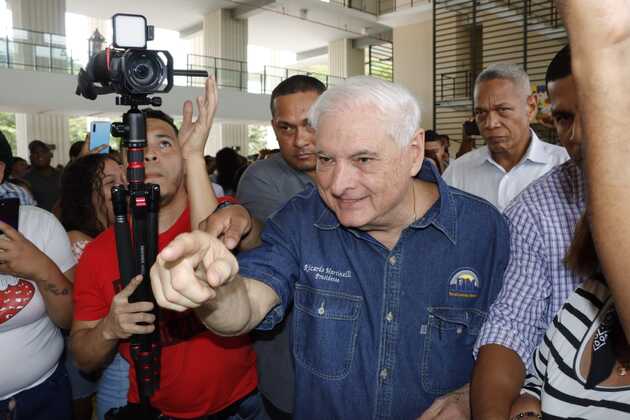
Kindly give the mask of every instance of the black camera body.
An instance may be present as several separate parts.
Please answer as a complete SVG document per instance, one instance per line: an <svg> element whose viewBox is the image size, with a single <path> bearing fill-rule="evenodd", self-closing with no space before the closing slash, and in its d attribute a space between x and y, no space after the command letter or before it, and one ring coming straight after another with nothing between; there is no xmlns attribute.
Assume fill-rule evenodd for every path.
<svg viewBox="0 0 630 420"><path fill-rule="evenodd" d="M148 95L158 93L165 93L171 90L173 83L173 59L168 51L163 51L140 49L131 49L121 50L108 48L94 56L88 65L86 71L94 82L100 83L102 87L110 87L111 91L123 95Z"/></svg>
<svg viewBox="0 0 630 420"><path fill-rule="evenodd" d="M85 70L81 69L78 80L77 94L93 100L100 94L116 93L124 97L145 97L152 94L169 92L173 86L173 78L176 72L173 67L173 59L169 51L159 50L150 50L146 48L147 41L153 40L153 26L147 25L145 17L140 15L122 14L116 14L112 17L114 38L113 46L97 53L90 58Z"/></svg>

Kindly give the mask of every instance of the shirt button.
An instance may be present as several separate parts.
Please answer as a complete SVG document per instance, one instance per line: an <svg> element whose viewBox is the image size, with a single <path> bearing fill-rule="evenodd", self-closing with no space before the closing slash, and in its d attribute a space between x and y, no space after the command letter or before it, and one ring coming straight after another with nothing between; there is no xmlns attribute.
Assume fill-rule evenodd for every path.
<svg viewBox="0 0 630 420"><path fill-rule="evenodd" d="M392 322L394 320L394 316L392 312L388 312L386 316L386 320L389 322Z"/></svg>
<svg viewBox="0 0 630 420"><path fill-rule="evenodd" d="M389 262L391 266L392 264L392 266L396 264L397 260L395 256L391 256L390 258L389 256Z"/></svg>
<svg viewBox="0 0 630 420"><path fill-rule="evenodd" d="M381 380L386 380L388 376L388 370L387 368L383 368L380 372L380 374L379 375Z"/></svg>

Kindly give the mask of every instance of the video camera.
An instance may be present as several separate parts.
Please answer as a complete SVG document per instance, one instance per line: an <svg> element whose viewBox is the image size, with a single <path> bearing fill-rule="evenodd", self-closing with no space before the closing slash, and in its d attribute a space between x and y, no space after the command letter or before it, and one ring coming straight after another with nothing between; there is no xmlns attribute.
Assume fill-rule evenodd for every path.
<svg viewBox="0 0 630 420"><path fill-rule="evenodd" d="M147 24L146 18L140 15L126 14L119 14L112 16L113 28L113 46L97 53L91 57L85 69L80 69L76 93L92 100L96 99L98 95L116 93L122 96L122 105L131 105L126 98L131 97L140 98L152 94L169 92L173 86L173 76L188 76L207 77L207 72L200 71L174 70L173 59L170 53L165 50L147 50L147 41L154 40L154 27ZM157 97L151 100L141 101L138 105L149 105L159 106L161 101Z"/></svg>

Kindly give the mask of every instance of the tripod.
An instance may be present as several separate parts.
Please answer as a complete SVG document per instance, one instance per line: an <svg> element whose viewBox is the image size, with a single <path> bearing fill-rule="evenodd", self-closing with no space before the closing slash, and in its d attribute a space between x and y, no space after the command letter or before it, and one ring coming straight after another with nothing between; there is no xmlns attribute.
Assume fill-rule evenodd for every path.
<svg viewBox="0 0 630 420"><path fill-rule="evenodd" d="M146 119L137 106L146 105L160 106L162 99L143 96L124 95L116 99L117 104L131 106L130 110L124 114L122 123L113 123L111 130L113 136L122 138L122 143L127 149L127 169L128 189L120 185L112 187L112 201L115 218L114 226L120 277L122 284L126 287L134 276L140 274L143 278L142 282L130 297L129 302L149 301L154 304L152 312L155 316L155 328L152 333L139 335L135 334L130 339L131 356L135 364L138 391L142 405L149 409L150 405L149 399L160 386L160 357L161 353L159 323L159 312L150 285L149 271L156 259L158 248L158 216L160 196L160 189L158 185L145 183L144 150L147 144L146 135ZM131 216L131 227L128 217L128 208Z"/></svg>

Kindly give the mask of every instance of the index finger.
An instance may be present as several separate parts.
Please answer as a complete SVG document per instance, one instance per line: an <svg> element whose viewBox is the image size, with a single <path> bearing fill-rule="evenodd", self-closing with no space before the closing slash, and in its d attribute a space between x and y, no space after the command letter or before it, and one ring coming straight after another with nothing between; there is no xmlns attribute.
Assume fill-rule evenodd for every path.
<svg viewBox="0 0 630 420"><path fill-rule="evenodd" d="M127 286L118 293L118 295L122 298L128 299L135 291L137 288L141 283L143 279L142 275L137 275L131 280Z"/></svg>
<svg viewBox="0 0 630 420"><path fill-rule="evenodd" d="M205 90L206 90L205 94L207 99L209 103L216 103L217 101L218 94L217 93L217 86L213 76L210 76L206 81Z"/></svg>
<svg viewBox="0 0 630 420"><path fill-rule="evenodd" d="M110 146L108 144L104 144L96 147L98 148L93 149L95 150L91 150L87 153L90 154L96 154L100 153L104 150Z"/></svg>
<svg viewBox="0 0 630 420"><path fill-rule="evenodd" d="M197 256L204 246L204 234L200 232L194 232L192 233L184 233L179 235L158 254L158 260L161 260L165 262L173 262L181 258Z"/></svg>

